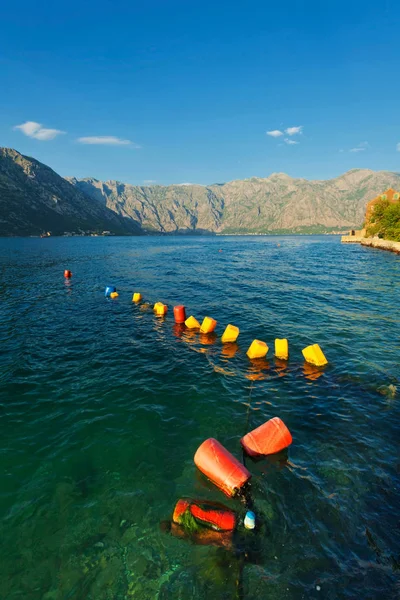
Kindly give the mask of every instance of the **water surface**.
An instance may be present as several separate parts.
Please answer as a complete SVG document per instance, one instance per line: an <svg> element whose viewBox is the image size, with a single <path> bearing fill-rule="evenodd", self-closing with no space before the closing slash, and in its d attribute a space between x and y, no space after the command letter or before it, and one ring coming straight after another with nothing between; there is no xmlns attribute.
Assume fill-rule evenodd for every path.
<svg viewBox="0 0 400 600"><path fill-rule="evenodd" d="M400 387L400 260L396 255L359 246L341 245L338 236L201 237L0 239L0 326L1 348L0 395L0 518L0 597L9 600L92 600L237 598L238 560L221 548L193 546L160 531L159 522L170 517L176 500L183 496L220 500L240 512L240 505L226 498L196 472L192 456L206 437L215 437L240 458L239 438L272 416L282 417L295 438L288 455L250 464L256 512L264 523L258 560L247 562L242 573L244 599L389 599L399 597ZM163 321L131 304L132 291L140 291L149 302L182 303L200 320L207 314L218 320L218 336L229 322L241 328L238 346L224 350L218 339L183 332L173 324L172 310ZM322 372L304 364L301 348L319 342L330 363ZM268 360L252 363L244 354L254 337L269 343ZM288 337L291 357L288 364L273 360L274 338ZM104 287L114 283L121 295L114 301L104 298ZM64 281L63 270L72 269L72 281Z"/></svg>

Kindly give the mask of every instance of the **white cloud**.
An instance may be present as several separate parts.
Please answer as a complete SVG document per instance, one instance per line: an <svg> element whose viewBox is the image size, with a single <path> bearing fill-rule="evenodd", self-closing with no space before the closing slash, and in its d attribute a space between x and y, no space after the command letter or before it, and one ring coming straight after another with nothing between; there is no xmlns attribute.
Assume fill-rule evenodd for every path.
<svg viewBox="0 0 400 600"><path fill-rule="evenodd" d="M303 126L293 126L295 127L290 127L286 129L285 128L285 133L290 136L296 135L298 134L302 134L303 130Z"/></svg>
<svg viewBox="0 0 400 600"><path fill-rule="evenodd" d="M367 141L363 141L365 142L362 142L355 147L350 149L349 152L356 153L364 151L368 149L369 148L369 144Z"/></svg>
<svg viewBox="0 0 400 600"><path fill-rule="evenodd" d="M44 128L40 123L28 121L20 125L15 126L14 129L22 131L26 136L43 141L48 141L53 139L57 136L61 134L65 134L66 132L60 130L54 129Z"/></svg>
<svg viewBox="0 0 400 600"><path fill-rule="evenodd" d="M297 141L293 140L286 138L285 137L284 142L288 145L297 145L300 143Z"/></svg>
<svg viewBox="0 0 400 600"><path fill-rule="evenodd" d="M115 136L90 136L86 137L81 137L76 140L81 144L96 145L106 145L121 146L125 146L129 145L135 148L140 148L140 146L136 144L129 140L122 139Z"/></svg>
<svg viewBox="0 0 400 600"><path fill-rule="evenodd" d="M277 138L283 135L283 132L279 130L273 130L271 131L267 131L266 134L267 135L272 137Z"/></svg>
<svg viewBox="0 0 400 600"><path fill-rule="evenodd" d="M400 151L400 144L399 142L396 146L396 149L399 153Z"/></svg>
<svg viewBox="0 0 400 600"><path fill-rule="evenodd" d="M149 180L145 180L142 182L146 185L152 185L156 183L156 180L148 179Z"/></svg>

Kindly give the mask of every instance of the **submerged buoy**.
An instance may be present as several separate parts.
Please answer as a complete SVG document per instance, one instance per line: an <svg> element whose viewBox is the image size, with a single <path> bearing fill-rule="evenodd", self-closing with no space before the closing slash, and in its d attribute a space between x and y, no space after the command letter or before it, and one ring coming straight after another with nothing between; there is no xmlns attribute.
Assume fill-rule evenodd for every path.
<svg viewBox="0 0 400 600"><path fill-rule="evenodd" d="M107 286L105 289L105 296L107 297L111 295L111 293L115 293L116 291L116 287L114 286Z"/></svg>
<svg viewBox="0 0 400 600"><path fill-rule="evenodd" d="M277 453L286 448L292 443L292 435L282 420L278 417L274 417L247 434L240 440L242 446L248 455L254 457L259 457Z"/></svg>
<svg viewBox="0 0 400 600"><path fill-rule="evenodd" d="M207 477L228 496L233 496L248 482L251 477L251 473L219 442L213 438L209 438L202 443L196 452L194 459L195 464L203 474Z"/></svg>
<svg viewBox="0 0 400 600"><path fill-rule="evenodd" d="M72 276L72 272L69 270L65 270L64 273L64 277L67 278L71 278Z"/></svg>
<svg viewBox="0 0 400 600"><path fill-rule="evenodd" d="M174 307L174 315L175 323L180 324L184 323L186 319L186 315L185 306L183 305L178 305Z"/></svg>

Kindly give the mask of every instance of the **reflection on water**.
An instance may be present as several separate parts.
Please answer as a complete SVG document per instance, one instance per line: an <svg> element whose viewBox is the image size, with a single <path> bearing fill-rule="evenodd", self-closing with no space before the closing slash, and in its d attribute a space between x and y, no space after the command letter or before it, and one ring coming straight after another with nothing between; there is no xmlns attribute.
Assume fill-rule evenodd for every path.
<svg viewBox="0 0 400 600"><path fill-rule="evenodd" d="M315 381L324 374L323 373L325 369L322 367L318 367L306 362L304 362L303 367L303 373L305 377L306 378L311 381Z"/></svg>
<svg viewBox="0 0 400 600"><path fill-rule="evenodd" d="M268 372L270 369L270 365L269 361L264 358L260 358L258 359L253 359L248 361L250 364L247 371L246 378L252 381L259 381L267 379L269 376Z"/></svg>
<svg viewBox="0 0 400 600"><path fill-rule="evenodd" d="M203 345L214 345L218 338L216 334L215 333L211 333L207 334L200 333L199 336L199 342Z"/></svg>
<svg viewBox="0 0 400 600"><path fill-rule="evenodd" d="M0 381L0 518L0 599L27 600L234 599L240 593L246 600L324 598L340 599L397 597L399 588L398 549L398 501L400 489L398 441L400 437L399 362L400 263L394 254L340 245L338 237L233 237L209 238L99 238L0 240L0 335L2 342ZM252 474L252 493L256 514L266 527L257 539L257 560L238 561L235 553L211 546L194 546L161 531L158 523L169 518L178 498L186 496L224 502L239 514L243 508L237 500L226 498L197 471L192 460L197 447L208 437L215 437L238 459L243 458L239 438L275 415L283 419L294 437L288 453L245 463ZM154 317L150 303L135 305L130 301L135 287L147 298L164 298L168 305L186 304L189 314L213 314L219 323L214 338L174 325L172 310L163 320ZM292 354L287 362L270 358L249 362L245 352L253 339L265 339L271 347L275 338L288 337ZM303 362L301 349L317 341L330 360L323 370ZM238 344L221 344L220 336L229 322L241 326ZM104 299L104 286L111 281L118 287L118 303ZM73 280L64 281L64 268L73 270Z"/></svg>
<svg viewBox="0 0 400 600"><path fill-rule="evenodd" d="M236 343L226 343L222 345L221 356L227 359L234 358L239 349L239 345Z"/></svg>

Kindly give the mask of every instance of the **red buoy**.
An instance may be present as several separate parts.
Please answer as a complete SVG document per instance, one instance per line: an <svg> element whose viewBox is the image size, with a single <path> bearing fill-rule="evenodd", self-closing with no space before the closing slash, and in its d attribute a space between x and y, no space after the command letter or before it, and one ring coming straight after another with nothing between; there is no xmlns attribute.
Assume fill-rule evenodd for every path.
<svg viewBox="0 0 400 600"><path fill-rule="evenodd" d="M178 524L184 523L183 515L188 511L201 526L210 527L218 531L234 531L236 524L236 516L233 511L221 504L203 500L198 500L180 499L176 504L173 515L173 521Z"/></svg>
<svg viewBox="0 0 400 600"><path fill-rule="evenodd" d="M244 436L241 440L241 444L248 455L254 457L259 457L279 452L290 445L292 442L292 435L282 420L278 417L274 417Z"/></svg>
<svg viewBox="0 0 400 600"><path fill-rule="evenodd" d="M175 322L178 324L184 323L186 319L186 315L185 306L182 305L178 305L174 307L174 314Z"/></svg>
<svg viewBox="0 0 400 600"><path fill-rule="evenodd" d="M71 278L72 276L72 272L69 270L65 270L64 273L64 277L67 278Z"/></svg>
<svg viewBox="0 0 400 600"><path fill-rule="evenodd" d="M250 472L227 450L215 438L209 438L200 445L194 457L194 462L201 472L205 475L228 496L234 496L245 484L251 477Z"/></svg>

